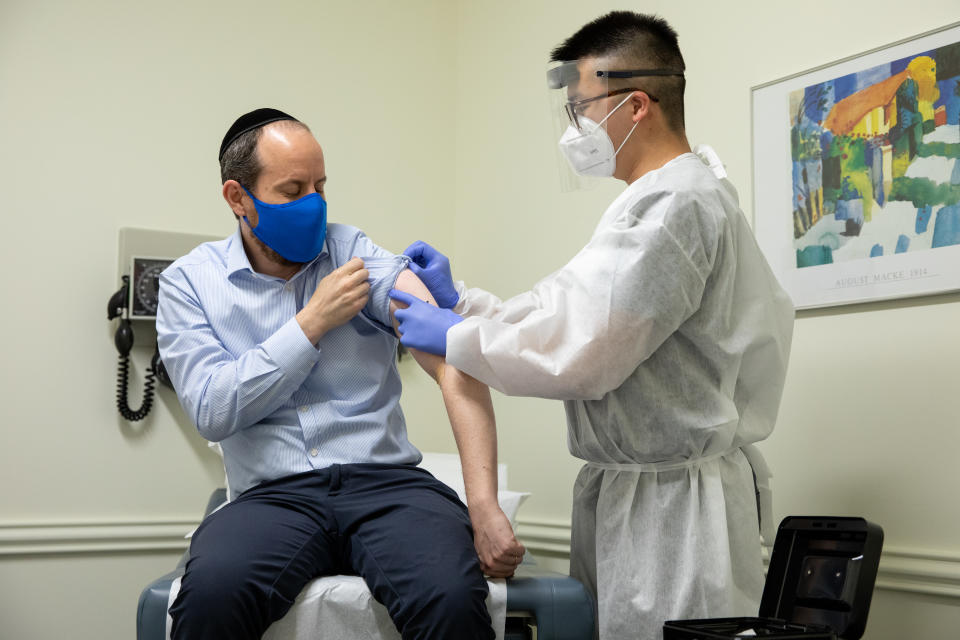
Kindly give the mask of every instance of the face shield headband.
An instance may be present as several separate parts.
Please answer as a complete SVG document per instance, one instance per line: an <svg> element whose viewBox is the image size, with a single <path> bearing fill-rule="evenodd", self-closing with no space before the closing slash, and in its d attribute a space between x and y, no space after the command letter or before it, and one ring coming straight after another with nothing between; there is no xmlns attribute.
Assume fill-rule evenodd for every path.
<svg viewBox="0 0 960 640"><path fill-rule="evenodd" d="M653 102L659 102L659 98L642 88L636 87L628 87L606 91L598 95L577 100L565 100L564 109L570 124L580 131L582 127L580 120L584 106L595 101L629 92L642 91L648 95ZM638 69L636 70L596 70L591 73L606 87L611 79L626 79L638 77L675 76L683 77L683 70L665 69ZM561 64L548 70L547 76L548 88L554 90L563 90L580 82L579 61L574 61Z"/></svg>

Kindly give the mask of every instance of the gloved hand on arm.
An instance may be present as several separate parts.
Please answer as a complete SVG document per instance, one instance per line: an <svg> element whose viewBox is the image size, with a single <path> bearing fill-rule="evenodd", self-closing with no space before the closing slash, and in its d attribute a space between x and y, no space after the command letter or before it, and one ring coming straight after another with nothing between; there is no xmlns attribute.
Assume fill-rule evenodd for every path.
<svg viewBox="0 0 960 640"><path fill-rule="evenodd" d="M430 245L421 241L416 241L404 251L404 255L412 258L408 268L427 286L440 308L451 309L459 302L459 295L453 283L450 266L449 259Z"/></svg>
<svg viewBox="0 0 960 640"><path fill-rule="evenodd" d="M445 357L446 353L446 336L448 329L463 320L461 316L449 310L436 307L408 293L393 288L389 295L394 300L409 306L404 309L398 309L393 313L398 325L398 330L401 335L400 342L406 347Z"/></svg>

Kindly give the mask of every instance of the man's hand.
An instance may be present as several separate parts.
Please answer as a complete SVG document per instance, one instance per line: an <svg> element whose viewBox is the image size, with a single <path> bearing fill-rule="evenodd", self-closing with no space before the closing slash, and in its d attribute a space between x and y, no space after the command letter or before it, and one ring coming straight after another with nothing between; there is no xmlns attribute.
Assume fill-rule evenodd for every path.
<svg viewBox="0 0 960 640"><path fill-rule="evenodd" d="M325 333L349 321L366 305L370 294L369 273L361 259L354 257L347 263L330 273L319 282L315 291L305 307L295 317L309 340L315 345Z"/></svg>
<svg viewBox="0 0 960 640"><path fill-rule="evenodd" d="M484 573L495 578L505 578L513 575L525 552L525 548L515 537L508 519L496 503L479 507L468 507L474 531L474 545Z"/></svg>
<svg viewBox="0 0 960 640"><path fill-rule="evenodd" d="M452 310L459 300L459 295L453 283L450 266L449 259L444 255L425 242L416 241L404 251L404 255L411 258L409 269L422 280L434 297L439 307Z"/></svg>

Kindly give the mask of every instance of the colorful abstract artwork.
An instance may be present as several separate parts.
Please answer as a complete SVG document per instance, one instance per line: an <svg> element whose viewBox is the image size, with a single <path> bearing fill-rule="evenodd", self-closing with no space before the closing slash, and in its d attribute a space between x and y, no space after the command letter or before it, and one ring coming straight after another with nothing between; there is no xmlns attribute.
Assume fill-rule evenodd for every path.
<svg viewBox="0 0 960 640"><path fill-rule="evenodd" d="M805 87L789 94L793 226L797 268L960 244L960 42L952 44Z"/></svg>
<svg viewBox="0 0 960 640"><path fill-rule="evenodd" d="M767 259L798 308L822 306L919 295L960 289L960 23L752 88L754 230Z"/></svg>

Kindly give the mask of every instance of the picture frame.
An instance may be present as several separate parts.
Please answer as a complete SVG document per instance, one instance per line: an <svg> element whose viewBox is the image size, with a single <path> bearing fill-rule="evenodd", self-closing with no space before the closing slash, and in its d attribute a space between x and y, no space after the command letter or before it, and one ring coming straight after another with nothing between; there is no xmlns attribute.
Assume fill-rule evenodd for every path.
<svg viewBox="0 0 960 640"><path fill-rule="evenodd" d="M960 22L751 88L754 233L771 267L798 310L932 294L960 290L960 26Z"/></svg>

